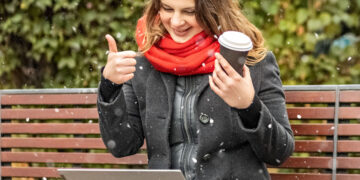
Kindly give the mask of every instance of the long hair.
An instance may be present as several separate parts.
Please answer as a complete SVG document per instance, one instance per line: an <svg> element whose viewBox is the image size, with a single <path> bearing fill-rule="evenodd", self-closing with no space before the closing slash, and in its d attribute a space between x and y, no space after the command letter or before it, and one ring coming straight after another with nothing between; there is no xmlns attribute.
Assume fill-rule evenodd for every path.
<svg viewBox="0 0 360 180"><path fill-rule="evenodd" d="M255 27L242 13L238 3L232 0L195 0L195 16L197 21L207 34L211 36L215 36L219 37L223 32L232 30L241 32L249 36L253 44L253 49L248 54L246 65L254 65L262 60L266 55L266 49L264 46L264 39L260 30ZM145 33L145 44L141 50L143 52L147 51L167 33L166 29L161 22L158 13L161 7L161 0L150 0L147 5L144 15L146 28Z"/></svg>

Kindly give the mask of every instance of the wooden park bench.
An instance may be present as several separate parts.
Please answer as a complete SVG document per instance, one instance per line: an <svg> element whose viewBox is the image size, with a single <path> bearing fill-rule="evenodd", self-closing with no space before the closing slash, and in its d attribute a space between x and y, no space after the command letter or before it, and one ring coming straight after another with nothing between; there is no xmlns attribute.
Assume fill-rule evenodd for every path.
<svg viewBox="0 0 360 180"><path fill-rule="evenodd" d="M135 155L123 158L115 158L107 152L99 134L98 119L96 104L96 89L40 89L38 90L0 90L1 150L1 176L3 180L19 177L28 177L34 179L60 178L56 168L146 168L147 159L145 146ZM284 86L289 117L296 140L295 152L286 162L279 167L268 166L273 180L287 180L291 179L306 180L327 180L334 179L341 180L360 179L360 85L313 85L309 86Z"/></svg>

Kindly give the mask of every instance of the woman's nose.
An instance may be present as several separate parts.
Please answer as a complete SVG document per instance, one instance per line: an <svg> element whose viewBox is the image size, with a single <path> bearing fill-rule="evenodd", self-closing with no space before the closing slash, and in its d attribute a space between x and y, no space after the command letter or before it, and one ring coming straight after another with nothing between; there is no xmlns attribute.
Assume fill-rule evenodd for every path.
<svg viewBox="0 0 360 180"><path fill-rule="evenodd" d="M171 18L171 25L177 27L175 26L180 26L184 24L185 24L185 20L183 19L179 13L174 13L172 17Z"/></svg>

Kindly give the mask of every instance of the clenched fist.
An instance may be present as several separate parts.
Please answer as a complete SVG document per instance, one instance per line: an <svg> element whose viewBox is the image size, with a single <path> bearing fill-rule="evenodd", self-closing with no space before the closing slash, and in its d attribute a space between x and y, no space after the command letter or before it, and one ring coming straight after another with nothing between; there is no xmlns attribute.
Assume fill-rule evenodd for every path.
<svg viewBox="0 0 360 180"><path fill-rule="evenodd" d="M122 84L131 79L134 77L134 73L136 70L136 62L135 58L136 54L134 51L125 51L119 52L117 51L117 47L115 39L110 35L106 35L105 38L107 39L109 48L109 52L107 60L107 62L103 71L103 76L107 79L114 83L118 84Z"/></svg>

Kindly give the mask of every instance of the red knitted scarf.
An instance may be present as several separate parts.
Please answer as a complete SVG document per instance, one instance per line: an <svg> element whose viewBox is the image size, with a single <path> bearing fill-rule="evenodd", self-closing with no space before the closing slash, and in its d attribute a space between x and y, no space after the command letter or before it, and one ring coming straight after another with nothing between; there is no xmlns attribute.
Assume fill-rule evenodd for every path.
<svg viewBox="0 0 360 180"><path fill-rule="evenodd" d="M144 53L145 56L154 67L156 69L161 72L169 73L181 76L188 75L211 73L214 69L214 62L215 58L214 53L219 51L220 46L217 40L209 36L203 31L193 37L185 43L178 43L173 40L169 34L165 35L161 40L153 45L149 50ZM141 50L145 43L144 37L145 39L144 31L145 33L145 18L143 17L138 20L136 32L136 40L138 45Z"/></svg>

